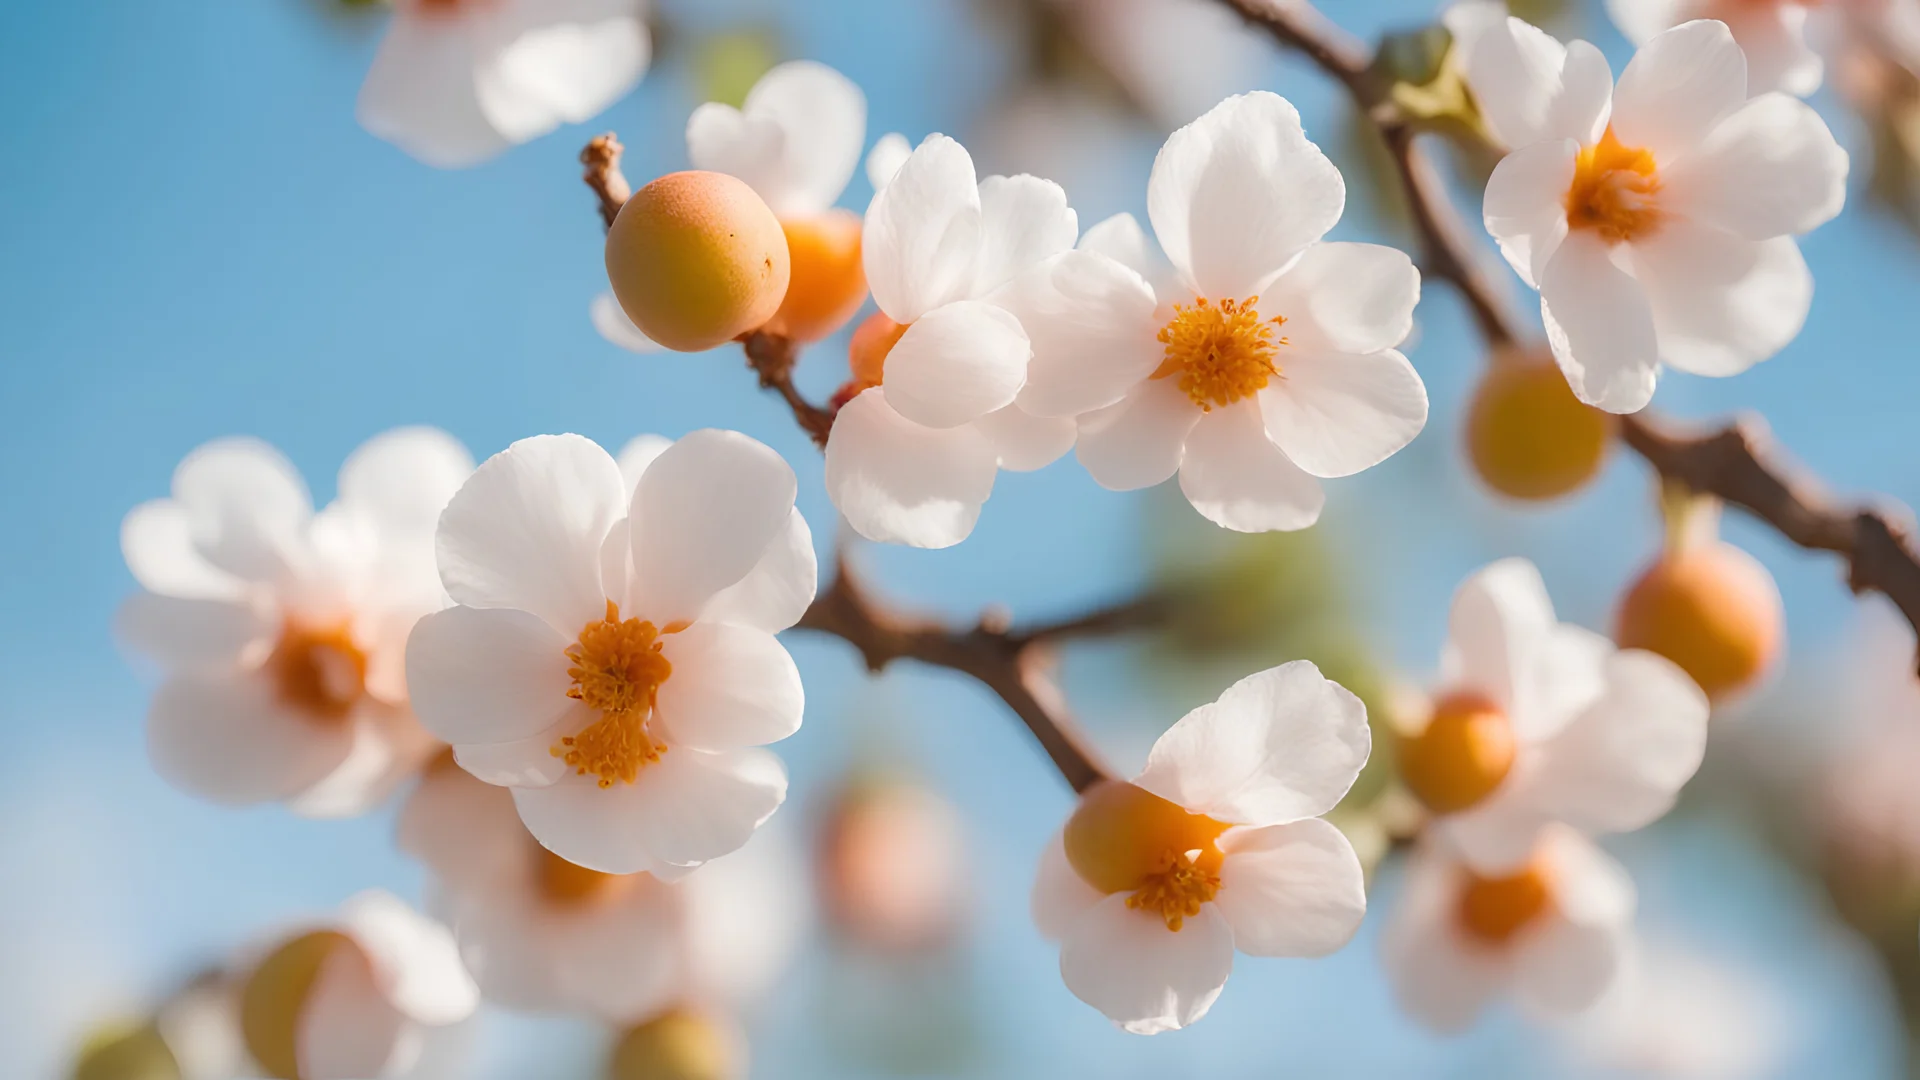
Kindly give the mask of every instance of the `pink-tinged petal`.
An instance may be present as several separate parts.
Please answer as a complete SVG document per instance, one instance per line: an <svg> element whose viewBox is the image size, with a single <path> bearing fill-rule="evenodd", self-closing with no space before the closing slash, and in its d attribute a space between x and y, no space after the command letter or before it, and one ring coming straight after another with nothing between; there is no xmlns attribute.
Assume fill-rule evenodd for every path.
<svg viewBox="0 0 1920 1080"><path fill-rule="evenodd" d="M940 430L912 423L894 411L880 388L866 390L839 411L826 451L825 484L834 503L857 533L869 539L926 548L944 548L958 543L969 535L990 492L997 472L998 450L975 425Z"/></svg>
<svg viewBox="0 0 1920 1080"><path fill-rule="evenodd" d="M1015 403L981 417L973 426L986 436L995 449L1000 468L1011 471L1026 472L1042 468L1056 461L1072 449L1077 433L1076 421L1070 417L1046 417L1033 415Z"/></svg>
<svg viewBox="0 0 1920 1080"><path fill-rule="evenodd" d="M1024 174L1010 177L993 175L979 182L979 195L982 211L981 249L970 296L980 296L995 290L1040 261L1072 249L1079 234L1078 221L1062 187L1051 181Z"/></svg>
<svg viewBox="0 0 1920 1080"><path fill-rule="evenodd" d="M383 433L360 446L346 459L338 478L338 500L391 534L431 534L444 508L475 468L471 455L457 439L434 427L405 427Z"/></svg>
<svg viewBox="0 0 1920 1080"><path fill-rule="evenodd" d="M1038 931L1051 940L1061 940L1073 933L1082 917L1105 899L1105 895L1092 887L1073 868L1067 859L1061 833L1055 833L1044 846L1030 900L1030 909Z"/></svg>
<svg viewBox="0 0 1920 1080"><path fill-rule="evenodd" d="M634 573L631 616L648 619L661 626L694 618L715 595L746 578L786 529L793 510L797 484L792 468L771 448L737 432L708 429L690 433L668 448L645 470L635 490L629 522Z"/></svg>
<svg viewBox="0 0 1920 1080"><path fill-rule="evenodd" d="M787 738L799 729L804 709L804 694L799 673L790 655L771 633L743 626L702 622L667 637L663 654L672 665L672 674L660 687L655 715L668 742L709 752L769 744Z"/></svg>
<svg viewBox="0 0 1920 1080"><path fill-rule="evenodd" d="M1571 232L1547 262L1540 278L1542 313L1550 346L1577 397L1588 404L1612 413L1633 413L1646 406L1654 393L1658 368L1658 343L1651 305L1643 286L1611 261L1607 246L1589 229Z"/></svg>
<svg viewBox="0 0 1920 1080"><path fill-rule="evenodd" d="M1283 375L1258 396L1268 437L1306 474L1327 478L1351 475L1381 462L1409 443L1424 427L1429 410L1425 386L1405 356L1392 348L1378 352L1362 354L1286 350Z"/></svg>
<svg viewBox="0 0 1920 1080"><path fill-rule="evenodd" d="M1228 98L1199 119L1171 135L1156 158L1148 189L1149 218L1169 259L1198 294L1218 300L1254 297L1301 251L1320 238L1339 220L1345 205L1345 184L1338 170L1306 136L1294 105L1273 93L1257 92Z"/></svg>
<svg viewBox="0 0 1920 1080"><path fill-rule="evenodd" d="M349 754L334 770L288 802L288 809L299 816L320 819L355 817L381 808L401 785L416 776L427 759L441 746L421 728L409 709L367 701L350 718L353 740Z"/></svg>
<svg viewBox="0 0 1920 1080"><path fill-rule="evenodd" d="M1504 256L1526 284L1537 288L1541 273L1568 233L1565 199L1574 175L1579 147L1572 139L1534 142L1507 155L1495 166L1486 186L1483 207L1484 225L1499 245Z"/></svg>
<svg viewBox="0 0 1920 1080"><path fill-rule="evenodd" d="M628 1023L669 1006L679 990L680 958L684 948L669 891L656 882L641 882L621 902L558 924L544 962L555 969L563 1009L597 1015L615 1023ZM514 926L500 926L498 936L512 935Z"/></svg>
<svg viewBox="0 0 1920 1080"><path fill-rule="evenodd" d="M943 429L959 426L1012 403L1025 381L1032 348L1019 320L1010 312L992 304L970 300L948 304L929 312L909 327L887 355L883 390L890 406L904 418L916 424Z"/></svg>
<svg viewBox="0 0 1920 1080"><path fill-rule="evenodd" d="M1228 831L1221 843L1225 856L1220 872L1221 886L1213 902L1232 930L1235 947L1242 953L1258 956L1315 957L1328 955L1347 944L1360 925L1366 910L1365 875L1351 844L1338 828L1319 818L1268 827Z"/></svg>
<svg viewBox="0 0 1920 1080"><path fill-rule="evenodd" d="M358 948L337 948L329 953L312 983L299 1016L295 1036L295 1054L301 1080L362 1080L389 1075L409 1068L419 1055L420 1033L410 1021L382 995L369 957Z"/></svg>
<svg viewBox="0 0 1920 1080"><path fill-rule="evenodd" d="M1119 404L1079 417L1076 456L1094 479L1109 490L1132 490L1152 486L1171 478L1181 467L1189 434L1205 415L1178 386L1175 379L1159 379L1140 383Z"/></svg>
<svg viewBox="0 0 1920 1080"><path fill-rule="evenodd" d="M1625 927L1582 927L1555 917L1519 947L1514 958L1515 995L1522 1004L1547 1016L1562 1016L1582 1012L1598 1003L1615 984L1630 945L1630 933Z"/></svg>
<svg viewBox="0 0 1920 1080"><path fill-rule="evenodd" d="M1820 53L1807 40L1808 7L1795 3L1754 5L1728 18L1728 24L1745 55L1748 70L1747 89L1753 94L1777 91L1799 97L1808 97L1818 90L1823 80L1824 62Z"/></svg>
<svg viewBox="0 0 1920 1080"><path fill-rule="evenodd" d="M1401 1007L1425 1025L1442 1032L1465 1031L1507 983L1506 965L1496 954L1469 948L1456 927L1458 892L1462 879L1456 864L1430 841L1419 846L1406 862L1401 894L1394 898L1380 944L1382 960Z"/></svg>
<svg viewBox="0 0 1920 1080"><path fill-rule="evenodd" d="M727 622L775 633L796 624L815 598L818 577L817 560L810 530L798 509L791 511L785 528L770 545L758 564L740 581L716 594L701 610L697 621Z"/></svg>
<svg viewBox="0 0 1920 1080"><path fill-rule="evenodd" d="M141 591L127 598L116 614L115 632L129 647L153 660L167 671L209 675L235 671L263 658L278 627L271 615L258 605L241 600L183 598Z"/></svg>
<svg viewBox="0 0 1920 1080"><path fill-rule="evenodd" d="M1630 831L1648 825L1671 809L1679 790L1698 770L1706 746L1709 706L1705 695L1675 664L1652 653L1631 649L1614 655L1607 664L1605 694L1540 750L1540 761L1530 778L1531 802L1545 813L1589 833Z"/></svg>
<svg viewBox="0 0 1920 1080"><path fill-rule="evenodd" d="M1811 308L1814 280L1792 236L1756 242L1688 220L1671 220L1646 239L1633 243L1631 253L1636 278L1644 283L1652 307L1662 361L1684 371L1707 376L1732 376L1775 354L1798 335Z"/></svg>
<svg viewBox="0 0 1920 1080"><path fill-rule="evenodd" d="M865 272L875 304L896 323L909 324L937 307L965 297L975 278L982 233L982 207L972 159L958 142L938 134L927 137L876 195L866 211L862 241Z"/></svg>
<svg viewBox="0 0 1920 1080"><path fill-rule="evenodd" d="M1285 317L1282 334L1290 344L1282 353L1282 366L1292 367L1286 358L1296 352L1372 353L1396 347L1411 333L1414 309L1420 296L1420 275L1408 255L1396 249L1379 245L1343 242L1315 242L1259 297L1259 310L1264 317Z"/></svg>
<svg viewBox="0 0 1920 1080"><path fill-rule="evenodd" d="M1215 908L1207 904L1178 931L1169 931L1159 914L1127 908L1125 895L1115 893L1081 915L1062 943L1059 969L1069 990L1129 1033L1148 1035L1186 1027L1202 1018L1222 991L1233 966L1233 934Z"/></svg>
<svg viewBox="0 0 1920 1080"><path fill-rule="evenodd" d="M601 545L612 525L623 517L626 504L624 484L615 461L593 442L575 434L522 439L484 462L454 496L441 517L436 546L442 582L455 601L474 608L510 608L534 613L571 641L586 624L604 618L606 599L599 566Z"/></svg>
<svg viewBox="0 0 1920 1080"><path fill-rule="evenodd" d="M1764 94L1749 101L1713 129L1697 149L1662 171L1661 205L1672 212L1756 241L1807 232L1835 217L1844 205L1850 160L1820 116L1804 102L1779 94Z"/></svg>
<svg viewBox="0 0 1920 1080"><path fill-rule="evenodd" d="M461 963L452 933L443 924L419 913L392 895L373 889L350 898L341 907L342 929L362 948L370 962L383 997L408 1019L437 1027L469 1017L478 1004L478 992Z"/></svg>
<svg viewBox="0 0 1920 1080"><path fill-rule="evenodd" d="M475 778L463 770L442 764L426 768L417 787L407 798L399 814L396 842L400 850L424 863L438 880L456 890L496 891L509 887L528 871L530 848L511 796L498 787Z"/></svg>
<svg viewBox="0 0 1920 1080"><path fill-rule="evenodd" d="M1138 273L1112 259L1082 250L1058 255L1030 269L993 295L992 300L1016 316L1031 343L1032 357L1018 401L1027 412L1048 417L1071 417L1118 402L1135 385L1152 374L1163 358L1164 348L1155 338L1159 327L1154 292Z"/></svg>
<svg viewBox="0 0 1920 1080"><path fill-rule="evenodd" d="M553 751L560 746L562 737L583 729L599 717L598 711L575 702L555 724L527 738L505 742L456 744L452 748L456 763L469 774L490 785L513 787L542 787L554 784L571 771Z"/></svg>
<svg viewBox="0 0 1920 1080"><path fill-rule="evenodd" d="M245 587L240 580L209 563L195 548L191 522L185 507L169 498L145 502L128 513L121 526L122 553L134 578L148 590L163 595L191 598L233 600L239 598Z"/></svg>
<svg viewBox="0 0 1920 1080"><path fill-rule="evenodd" d="M474 71L481 61L461 20L409 13L396 14L361 88L356 111L360 124L375 136L394 144L424 163L444 168L465 168L504 151L513 142L496 128L481 106Z"/></svg>
<svg viewBox="0 0 1920 1080"><path fill-rule="evenodd" d="M530 737L552 726L574 703L567 693L572 684L566 648L573 643L537 616L519 610L454 607L421 618L408 642L407 665L412 704L426 728L444 741L455 744L512 742Z"/></svg>
<svg viewBox="0 0 1920 1080"><path fill-rule="evenodd" d="M1220 526L1240 532L1290 531L1308 527L1317 522L1324 504L1324 494L1318 482L1289 458L1268 436L1258 402L1249 400L1205 414L1187 437L1180 473L1181 490L1199 513Z"/></svg>
<svg viewBox="0 0 1920 1080"><path fill-rule="evenodd" d="M1191 711L1157 740L1135 784L1184 808L1229 823L1261 826L1282 824L1322 814L1334 807L1352 786L1370 753L1371 741L1364 704L1348 690L1325 678L1313 663L1297 660L1247 677L1225 691L1217 701Z"/></svg>
<svg viewBox="0 0 1920 1080"><path fill-rule="evenodd" d="M1698 147L1710 132L1747 101L1747 61L1724 22L1697 19L1664 31L1643 45L1623 71L1614 94L1613 131L1625 146L1648 149L1659 163L1677 161Z"/></svg>
<svg viewBox="0 0 1920 1080"><path fill-rule="evenodd" d="M1530 863L1543 832L1553 824L1553 819L1533 804L1533 790L1523 775L1513 777L1479 804L1465 810L1435 818L1432 828L1454 849L1460 861L1483 875L1500 876L1518 873Z"/></svg>
<svg viewBox="0 0 1920 1080"><path fill-rule="evenodd" d="M834 69L814 61L800 60L779 64L762 76L749 92L740 111L716 102L701 106L690 120L687 133L689 156L696 168L729 173L746 181L781 217L818 214L830 208L840 197L860 163L866 130L866 99L857 85Z"/></svg>
<svg viewBox="0 0 1920 1080"><path fill-rule="evenodd" d="M1625 867L1590 840L1571 827L1556 824L1543 837L1539 852L1555 885L1555 909L1568 921L1578 926L1598 927L1607 926L1624 927L1631 923L1637 906L1636 887Z"/></svg>
<svg viewBox="0 0 1920 1080"><path fill-rule="evenodd" d="M313 516L312 503L303 479L283 454L262 441L242 436L211 441L190 453L176 469L172 482L174 502L185 511L195 549L206 562L226 573L248 581L281 581L305 563L304 533Z"/></svg>
<svg viewBox="0 0 1920 1080"><path fill-rule="evenodd" d="M645 767L635 783L598 787L597 777L570 775L550 787L512 789L523 823L544 846L571 862L606 873L633 873L661 864L695 865L738 849L784 800L788 784L784 768L772 754L755 749L713 755L678 746Z"/></svg>
<svg viewBox="0 0 1920 1080"><path fill-rule="evenodd" d="M240 805L291 798L318 782L345 760L352 748L352 730L347 724L297 716L276 700L271 682L257 675L217 680L178 678L165 683L156 694L150 710L147 733L148 747L155 769L172 784L221 804Z"/></svg>

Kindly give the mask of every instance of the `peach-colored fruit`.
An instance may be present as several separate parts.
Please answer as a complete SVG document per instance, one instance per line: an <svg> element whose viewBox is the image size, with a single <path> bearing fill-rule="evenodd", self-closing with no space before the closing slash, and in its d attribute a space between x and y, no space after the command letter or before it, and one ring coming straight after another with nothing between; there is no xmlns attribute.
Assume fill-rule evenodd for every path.
<svg viewBox="0 0 1920 1080"><path fill-rule="evenodd" d="M868 294L861 249L861 218L848 211L838 208L820 216L790 219L783 222L791 263L791 277L784 302L766 328L804 343L824 339L845 325L857 312Z"/></svg>
<svg viewBox="0 0 1920 1080"><path fill-rule="evenodd" d="M1416 797L1435 813L1453 813L1473 807L1497 789L1510 770L1517 750L1510 720L1497 704L1476 695L1455 694L1438 701L1427 727L1416 735L1402 736L1398 743L1398 764L1403 779Z"/></svg>
<svg viewBox="0 0 1920 1080"><path fill-rule="evenodd" d="M1666 657L1687 672L1710 698L1718 699L1754 683L1779 654L1784 636L1784 616L1778 589L1768 571L1749 554L1729 544L1717 541L1667 551L1641 575L1624 596L1616 621L1616 638L1621 647L1646 649Z"/></svg>
<svg viewBox="0 0 1920 1080"><path fill-rule="evenodd" d="M1478 386L1467 415L1466 448L1477 473L1493 491L1517 499L1547 499L1570 493L1596 476L1607 456L1614 421L1607 414L1578 401L1555 364L1531 359L1495 365Z"/></svg>
<svg viewBox="0 0 1920 1080"><path fill-rule="evenodd" d="M661 177L635 192L622 208L607 236L606 265L612 289L625 313L644 334L668 349L700 352L762 327L777 312L788 290L791 266L785 234L776 216L746 183L726 174L690 170Z"/></svg>

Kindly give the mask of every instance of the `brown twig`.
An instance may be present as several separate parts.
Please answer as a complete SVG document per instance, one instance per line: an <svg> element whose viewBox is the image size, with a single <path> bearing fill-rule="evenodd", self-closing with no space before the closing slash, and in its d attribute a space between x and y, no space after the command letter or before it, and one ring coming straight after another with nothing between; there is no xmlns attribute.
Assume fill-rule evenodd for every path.
<svg viewBox="0 0 1920 1080"><path fill-rule="evenodd" d="M1650 409L1620 419L1621 439L1662 475L1741 508L1802 548L1836 553L1848 562L1848 584L1857 593L1872 590L1887 595L1920 634L1920 556L1913 547L1908 512L1838 507L1811 479L1794 474L1779 463L1781 455L1755 421L1736 421L1704 433L1688 435ZM1388 142L1406 188L1424 254L1423 267L1427 275L1451 283L1468 300L1490 345L1502 345L1522 339L1514 317L1506 310L1492 281L1482 272L1459 215L1416 144L1417 132L1391 101L1391 88L1376 77L1365 53L1300 0L1220 0L1289 48L1303 55L1344 86Z"/></svg>
<svg viewBox="0 0 1920 1080"><path fill-rule="evenodd" d="M593 138L581 152L580 161L584 167L583 180L597 195L604 227L611 228L621 208L631 196L632 188L619 167L624 147L611 132Z"/></svg>
<svg viewBox="0 0 1920 1080"><path fill-rule="evenodd" d="M797 423L821 449L825 448L835 417L833 410L813 404L802 395L792 381L792 373L798 358L798 344L788 337L763 331L757 331L741 339L749 366L758 376L760 388L775 390L789 406Z"/></svg>

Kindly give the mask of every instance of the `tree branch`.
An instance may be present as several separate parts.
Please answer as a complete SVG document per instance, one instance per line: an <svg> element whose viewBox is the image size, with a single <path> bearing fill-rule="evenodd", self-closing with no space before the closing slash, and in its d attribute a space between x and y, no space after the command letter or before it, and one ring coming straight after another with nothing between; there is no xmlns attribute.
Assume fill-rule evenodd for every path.
<svg viewBox="0 0 1920 1080"><path fill-rule="evenodd" d="M605 228L610 229L621 208L632 194L632 188L619 167L624 147L612 132L592 138L581 153L580 161L584 167L583 180L595 193L599 201L599 210Z"/></svg>
<svg viewBox="0 0 1920 1080"><path fill-rule="evenodd" d="M1802 548L1836 553L1848 562L1848 583L1854 592L1878 591L1888 596L1920 635L1920 560L1911 541L1910 513L1901 508L1885 512L1836 506L1814 481L1779 464L1780 453L1755 420L1737 420L1712 431L1688 435L1650 409L1620 418L1621 440L1662 475L1741 508ZM1423 252L1423 268L1429 276L1449 282L1466 297L1490 345L1502 345L1523 339L1513 315L1505 309L1491 280L1482 271L1461 219L1416 143L1418 132L1391 101L1391 87L1376 77L1364 51L1300 0L1220 0L1285 46L1303 55L1341 84L1385 137L1406 188Z"/></svg>

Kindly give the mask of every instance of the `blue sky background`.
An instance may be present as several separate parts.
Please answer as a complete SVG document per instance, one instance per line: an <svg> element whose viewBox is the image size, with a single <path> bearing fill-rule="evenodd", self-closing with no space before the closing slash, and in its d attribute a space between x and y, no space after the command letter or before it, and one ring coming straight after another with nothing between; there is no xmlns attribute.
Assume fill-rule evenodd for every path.
<svg viewBox="0 0 1920 1080"><path fill-rule="evenodd" d="M351 822L305 822L276 809L221 811L165 787L146 766L141 724L151 678L130 666L108 633L113 609L134 586L117 551L120 516L163 492L181 455L219 434L254 433L285 449L324 501L340 460L365 438L397 424L435 423L484 456L527 434L576 430L614 448L635 433L735 427L770 443L794 463L817 538L834 533L816 454L773 399L755 392L736 352L637 359L598 339L584 313L602 282L598 222L573 158L588 133L618 129L636 179L685 166L680 131L697 98L683 63L668 62L608 114L461 173L430 170L360 130L352 106L382 21L323 17L318 0L91 1L0 6L0 648L0 1073L50 1077L88 1019L137 1002L260 929L377 884L417 898L423 877L391 849L391 813ZM1377 914L1345 953L1317 963L1244 960L1210 1018L1193 1030L1143 1041L1121 1035L1067 993L1024 911L1033 858L1070 807L1066 791L994 700L958 677L905 669L873 687L838 643L795 638L811 705L804 730L782 747L796 778L786 816L797 835L863 737L875 730L967 815L979 917L954 986L984 1037L964 1076L1579 1076L1561 1040L1501 1013L1465 1039L1436 1040L1399 1020L1377 968ZM1646 470L1625 457L1571 504L1516 512L1479 493L1461 468L1457 425L1480 359L1457 299L1431 287L1411 356L1430 387L1435 417L1415 446L1360 478L1332 483L1326 527L1344 546L1372 643L1414 678L1434 667L1448 596L1461 576L1494 557L1520 552L1540 561L1565 617L1604 627L1610 601L1658 539ZM1797 456L1843 490L1920 497L1912 406L1920 381L1910 334L1920 252L1887 218L1856 205L1803 244L1819 286L1807 331L1779 357L1734 380L1667 376L1658 403L1683 416L1758 409ZM1692 820L1614 846L1640 874L1648 926L1722 962L1784 1004L1783 1055L1768 1076L1895 1076L1899 1034L1871 963L1823 920L1817 896L1726 823ZM891 595L960 617L998 601L1025 617L1067 612L1123 592L1144 576L1148 517L1175 503L1101 491L1070 459L1034 475L1004 475L973 539L951 551L868 550L862 557ZM948 131L970 141L1012 70L1004 45L960 0L678 0L664 5L696 33L774 14L785 52L839 66L869 92L871 133ZM863 1075L835 1042L851 1002L843 963L815 949L754 1021L762 1078ZM1734 519L1726 530L1779 577L1800 662L1833 653L1855 615L1835 566ZM1124 766L1189 703L1139 689L1121 652L1102 648L1071 658L1068 681L1089 727ZM517 1079L592 1057L598 1036L574 1024L488 1016L476 1036L475 1076ZM1155 133L1124 139L1096 191L1070 187L1086 222L1142 204ZM1303 65L1273 53L1254 82L1292 97L1321 141L1337 142L1341 102ZM1362 36L1430 16L1430 0L1327 0L1322 9ZM844 372L833 346L819 348L802 378L823 396ZM1384 236L1357 205L1338 235ZM1628 54L1611 28L1588 22L1618 68ZM1855 121L1821 100L1845 142L1861 145Z"/></svg>

